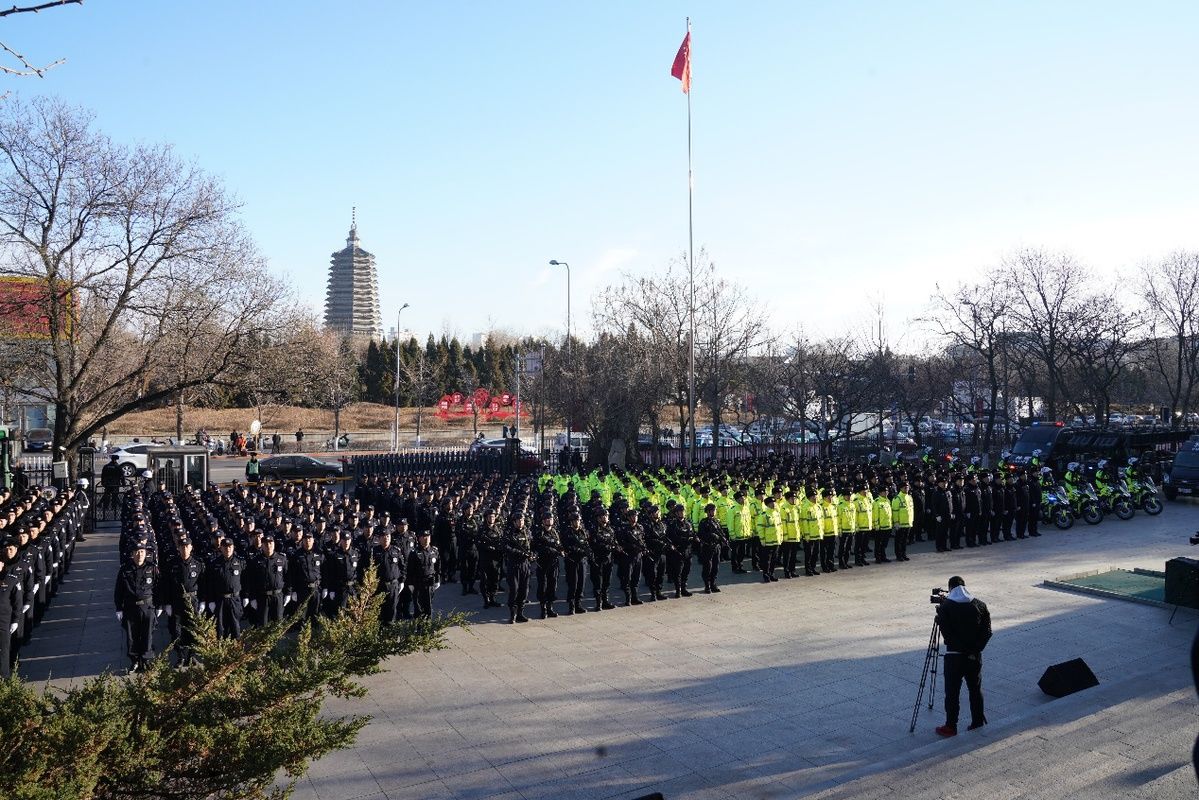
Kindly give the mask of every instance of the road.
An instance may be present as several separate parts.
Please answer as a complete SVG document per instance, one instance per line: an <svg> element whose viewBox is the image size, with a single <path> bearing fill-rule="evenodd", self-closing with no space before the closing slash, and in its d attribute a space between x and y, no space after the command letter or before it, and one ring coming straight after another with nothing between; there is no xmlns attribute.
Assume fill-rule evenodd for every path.
<svg viewBox="0 0 1199 800"><path fill-rule="evenodd" d="M245 468L248 458L232 457L215 457L210 459L209 466L209 480L223 484L235 479L244 481L245 473ZM311 454L319 460L335 465L342 456L331 453Z"/></svg>

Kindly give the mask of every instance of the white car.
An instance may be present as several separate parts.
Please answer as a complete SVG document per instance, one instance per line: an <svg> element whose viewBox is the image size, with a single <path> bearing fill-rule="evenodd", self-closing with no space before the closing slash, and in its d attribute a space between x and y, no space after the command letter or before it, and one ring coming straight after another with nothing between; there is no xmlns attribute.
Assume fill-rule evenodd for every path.
<svg viewBox="0 0 1199 800"><path fill-rule="evenodd" d="M164 445L144 443L136 443L117 448L109 453L109 459L114 455L118 457L118 463L121 468L123 477L130 478L148 468L148 452L152 449L161 447ZM100 467L105 466L101 463Z"/></svg>

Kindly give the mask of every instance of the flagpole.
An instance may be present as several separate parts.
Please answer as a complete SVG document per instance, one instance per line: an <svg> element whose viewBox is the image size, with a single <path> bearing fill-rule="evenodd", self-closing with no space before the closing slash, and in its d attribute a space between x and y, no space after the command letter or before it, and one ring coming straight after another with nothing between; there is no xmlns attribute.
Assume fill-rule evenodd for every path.
<svg viewBox="0 0 1199 800"><path fill-rule="evenodd" d="M695 466L697 437L695 388L695 337L696 333L695 318L694 251L693 216L692 126L691 111L691 95L689 82L687 93L688 190L688 216L689 238L688 258L689 264L689 324L690 328L689 343L689 414L691 426L689 442L689 466ZM691 28L689 16L687 18L688 58L688 79L690 68ZM717 442L718 432L713 431L713 445Z"/></svg>

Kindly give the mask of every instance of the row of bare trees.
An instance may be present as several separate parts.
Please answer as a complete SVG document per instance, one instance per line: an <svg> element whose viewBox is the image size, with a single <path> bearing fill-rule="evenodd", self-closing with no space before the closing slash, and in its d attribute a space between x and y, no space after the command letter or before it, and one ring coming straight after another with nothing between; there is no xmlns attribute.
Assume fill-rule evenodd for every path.
<svg viewBox="0 0 1199 800"><path fill-rule="evenodd" d="M828 441L827 431L856 432L887 417L910 422L920 443L919 420L934 415L975 423L975 443L989 450L1001 446L1019 417L1040 416L1053 419L1093 416L1102 425L1116 405L1143 413L1170 410L1171 425L1185 424L1196 405L1199 382L1199 253L1181 252L1140 266L1134 279L1115 282L1100 278L1068 254L1025 248L980 274L976 281L934 289L927 311L912 322L923 343L916 352L900 352L888 341L881 307L865 330L812 339L801 330L781 336L769 329L759 301L720 274L704 255L696 274L696 398L702 419L717 432L723 421L780 423ZM686 432L693 426L688 409L688 278L682 258L655 274L626 276L594 297L595 340L574 342L572 355L550 346L543 400L563 420L568 412L587 429L603 453L616 438L633 448L648 435L655 448L663 427Z"/></svg>

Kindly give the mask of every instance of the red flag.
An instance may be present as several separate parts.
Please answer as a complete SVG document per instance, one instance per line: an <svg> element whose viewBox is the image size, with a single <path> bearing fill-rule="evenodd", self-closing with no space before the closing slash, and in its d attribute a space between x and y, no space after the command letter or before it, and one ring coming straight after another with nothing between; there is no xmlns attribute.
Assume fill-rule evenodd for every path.
<svg viewBox="0 0 1199 800"><path fill-rule="evenodd" d="M689 91L691 75L690 58L690 31L688 31L677 53L671 69L671 76L680 80L682 84L682 91L687 94Z"/></svg>

